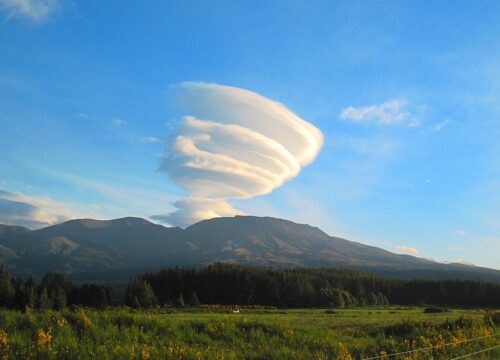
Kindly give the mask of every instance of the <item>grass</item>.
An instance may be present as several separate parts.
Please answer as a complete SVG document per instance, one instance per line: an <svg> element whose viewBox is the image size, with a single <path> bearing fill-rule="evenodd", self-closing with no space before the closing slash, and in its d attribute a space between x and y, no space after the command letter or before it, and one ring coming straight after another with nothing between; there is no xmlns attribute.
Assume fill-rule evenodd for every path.
<svg viewBox="0 0 500 360"><path fill-rule="evenodd" d="M437 348L391 359L448 359L500 344L500 337L490 336L500 332L498 315L480 310L455 310L439 313L424 313L424 308L401 308L395 307L367 308L337 309L259 310L241 309L241 314L232 314L228 308L217 310L185 309L180 311L171 309L139 310L124 309L94 310L79 309L62 311L24 312L0 310L0 359L362 359L373 356L431 346L438 346ZM500 359L500 347L492 351L477 355L474 359ZM471 342L463 343L467 338L488 336Z"/></svg>

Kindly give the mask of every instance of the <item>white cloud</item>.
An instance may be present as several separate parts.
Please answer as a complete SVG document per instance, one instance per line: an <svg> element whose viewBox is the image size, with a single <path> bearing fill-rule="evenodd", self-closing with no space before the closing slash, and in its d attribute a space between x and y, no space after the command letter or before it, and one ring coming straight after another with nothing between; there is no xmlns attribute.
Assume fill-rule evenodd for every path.
<svg viewBox="0 0 500 360"><path fill-rule="evenodd" d="M433 127L432 127L434 131L440 131L450 123L450 120L448 119L446 119L442 121L433 125Z"/></svg>
<svg viewBox="0 0 500 360"><path fill-rule="evenodd" d="M323 135L317 128L299 117L281 104L250 91L238 88L214 84L198 83L182 83L176 90L176 98L191 114L184 118L183 125L178 134L167 146L161 167L177 185L190 193L187 203L179 202L175 205L179 210L175 212L178 223L187 223L179 217L182 213L189 221L200 220L219 213L222 208L225 215L229 215L238 213L229 204L221 205L228 199L244 199L269 193L290 179L298 175L302 167L312 162L319 152L323 144Z"/></svg>
<svg viewBox="0 0 500 360"><path fill-rule="evenodd" d="M59 9L60 5L59 0L0 0L0 9L6 11L8 18L15 17L20 17L25 18L37 23L45 22L53 13Z"/></svg>
<svg viewBox="0 0 500 360"><path fill-rule="evenodd" d="M412 117L410 121L407 126L410 128L415 128L420 126L421 124L421 123L420 119L419 119Z"/></svg>
<svg viewBox="0 0 500 360"><path fill-rule="evenodd" d="M161 141L160 139L156 137L149 136L147 137L143 137L139 139L140 142L145 143L157 143Z"/></svg>
<svg viewBox="0 0 500 360"><path fill-rule="evenodd" d="M395 249L396 252L406 254L415 255L415 256L419 254L419 250L416 248L403 245L397 245Z"/></svg>
<svg viewBox="0 0 500 360"><path fill-rule="evenodd" d="M112 122L112 124L116 126L120 126L125 124L125 121L124 121L120 119L113 119Z"/></svg>
<svg viewBox="0 0 500 360"><path fill-rule="evenodd" d="M177 210L169 214L163 215L155 215L151 216L151 219L172 225L186 227L201 220L219 217L239 215L243 215L244 213L237 210L225 201L223 200L218 200L190 197L178 201L173 204Z"/></svg>
<svg viewBox="0 0 500 360"><path fill-rule="evenodd" d="M340 119L345 120L349 120L355 122L371 122L382 125L398 124L410 119L409 127L418 126L419 123L417 119L413 118L410 112L403 111L406 105L406 100L394 99L377 105L372 105L364 107L355 107L351 106L343 109L340 115Z"/></svg>
<svg viewBox="0 0 500 360"><path fill-rule="evenodd" d="M462 237L466 235L466 232L465 231L461 229L458 229L454 231L454 234L458 236Z"/></svg>
<svg viewBox="0 0 500 360"><path fill-rule="evenodd" d="M64 205L50 199L30 197L11 193L0 189L0 223L11 225L19 225L31 228L40 228L62 222L74 217L70 209Z"/></svg>

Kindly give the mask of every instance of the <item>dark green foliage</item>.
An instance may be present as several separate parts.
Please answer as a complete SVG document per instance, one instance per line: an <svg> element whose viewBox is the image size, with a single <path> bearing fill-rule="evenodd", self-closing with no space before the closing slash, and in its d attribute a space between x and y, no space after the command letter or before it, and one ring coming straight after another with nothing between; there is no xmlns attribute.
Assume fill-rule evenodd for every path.
<svg viewBox="0 0 500 360"><path fill-rule="evenodd" d="M103 285L89 284L85 284L80 287L74 287L71 292L71 303L80 305L88 307L99 308L104 308L110 306L112 302L112 296L113 292L110 286Z"/></svg>
<svg viewBox="0 0 500 360"><path fill-rule="evenodd" d="M179 295L175 302L176 307L181 307L181 308L185 306L185 305L182 293L179 293Z"/></svg>
<svg viewBox="0 0 500 360"><path fill-rule="evenodd" d="M56 310L61 310L65 308L67 304L67 297L65 289L61 287L57 287L54 291L52 295L53 303L53 308Z"/></svg>
<svg viewBox="0 0 500 360"><path fill-rule="evenodd" d="M293 269L283 270L253 267L245 267L232 264L217 263L206 267L194 269L174 267L144 274L129 281L124 302L131 307L151 308L158 304L164 305L173 304L177 307L222 304L255 305L293 308L306 307L328 307L341 308L362 305L382 305L395 304L408 305L433 304L439 307L446 306L474 306L489 307L500 306L500 284L467 280L404 280L384 278L363 272L333 269ZM37 288L32 278L13 281L4 266L0 266L0 306L22 309L26 307L37 307L41 309L62 309L72 304L88 307L103 308L110 306L112 301L112 292L110 286L91 284L86 284L78 287L73 285L66 274L51 272L46 274Z"/></svg>
<svg viewBox="0 0 500 360"><path fill-rule="evenodd" d="M43 302L43 308L52 308L56 310L60 310L65 308L67 304L67 295L71 288L72 287L71 282L67 274L55 272L48 272L43 278L41 282L40 303L42 305L42 293L44 297ZM49 300L48 302L45 298L46 295Z"/></svg>
<svg viewBox="0 0 500 360"><path fill-rule="evenodd" d="M0 265L0 307L7 307L11 306L15 296L15 291L10 274L7 269L4 265Z"/></svg>
<svg viewBox="0 0 500 360"><path fill-rule="evenodd" d="M134 296L131 304L129 305L135 308L140 308L141 306L141 305L140 301L139 301L137 296Z"/></svg>
<svg viewBox="0 0 500 360"><path fill-rule="evenodd" d="M338 312L334 310L325 310L325 312L323 313L331 315L336 314L338 314Z"/></svg>
<svg viewBox="0 0 500 360"><path fill-rule="evenodd" d="M320 296L322 304L326 304L328 306L338 308L348 307L352 307L357 305L357 301L355 297L347 291L337 288L333 288L325 287L320 289Z"/></svg>
<svg viewBox="0 0 500 360"><path fill-rule="evenodd" d="M401 322L384 327L383 330L385 336L407 337L413 334L415 330L419 327L429 327L425 322L418 323L414 321L406 320L401 321Z"/></svg>
<svg viewBox="0 0 500 360"><path fill-rule="evenodd" d="M500 313L498 312L491 315L491 317L492 323L496 326L500 326Z"/></svg>
<svg viewBox="0 0 500 360"><path fill-rule="evenodd" d="M424 313L438 313L447 312L448 310L448 309L440 307L428 307L424 309Z"/></svg>
<svg viewBox="0 0 500 360"><path fill-rule="evenodd" d="M386 305L390 304L413 305L421 303L440 305L473 306L500 306L500 284L467 280L404 280L384 278L372 274L355 271L334 269L292 269L284 270L242 266L231 264L217 263L204 268L194 269L174 267L143 274L140 278L150 284L160 304L174 303L178 306L184 306L179 301L180 295L195 292L201 304L231 304L250 305L254 304L285 307L350 307L360 305Z"/></svg>
<svg viewBox="0 0 500 360"><path fill-rule="evenodd" d="M389 301L385 295L379 292L370 292L367 297L365 303L367 305L388 305Z"/></svg>
<svg viewBox="0 0 500 360"><path fill-rule="evenodd" d="M34 281L33 278L29 277L24 283L22 286L21 294L22 294L21 306L23 309L27 307L30 308L34 308L36 304L37 299L36 286Z"/></svg>
<svg viewBox="0 0 500 360"><path fill-rule="evenodd" d="M12 281L14 292L14 296L12 301L10 307L22 310L26 308L32 308L36 305L37 297L36 289L35 284L31 277L24 281L21 279L17 279Z"/></svg>
<svg viewBox="0 0 500 360"><path fill-rule="evenodd" d="M330 307L341 308L345 307L345 302L341 290L337 288L333 289L329 287L324 287L320 289L320 302Z"/></svg>
<svg viewBox="0 0 500 360"><path fill-rule="evenodd" d="M340 293L343 299L344 303L344 307L353 307L357 305L357 299L351 294L348 291L342 290L341 289Z"/></svg>
<svg viewBox="0 0 500 360"><path fill-rule="evenodd" d="M126 303L128 306L149 308L153 307L156 303L156 298L153 290L150 284L146 281L138 278L134 278L129 281L126 292Z"/></svg>
<svg viewBox="0 0 500 360"><path fill-rule="evenodd" d="M500 326L500 312L493 312L495 313L488 312L485 316L485 318L488 324L494 326Z"/></svg>
<svg viewBox="0 0 500 360"><path fill-rule="evenodd" d="M41 287L45 287L50 294L55 293L57 289L69 290L71 287L71 282L67 274L58 272L47 272L42 279L41 283Z"/></svg>
<svg viewBox="0 0 500 360"><path fill-rule="evenodd" d="M40 286L37 287L34 280L30 277L24 281L21 279L12 280L9 274L4 266L0 266L0 306L4 306L22 310L26 308L36 308L44 310L49 309L62 310L68 305L72 304L98 308L103 308L111 305L112 297L112 288L104 285L86 284L80 287L72 285L70 280L67 274L54 272L50 272L45 275L42 280ZM152 289L149 289L149 293L152 294Z"/></svg>
<svg viewBox="0 0 500 360"><path fill-rule="evenodd" d="M200 304L200 302L197 295L195 291L192 291L188 299L188 304L191 306L199 306Z"/></svg>
<svg viewBox="0 0 500 360"><path fill-rule="evenodd" d="M44 310L51 309L53 305L52 299L49 296L47 289L44 287L43 287L40 292L39 300L38 303L38 307L40 310Z"/></svg>

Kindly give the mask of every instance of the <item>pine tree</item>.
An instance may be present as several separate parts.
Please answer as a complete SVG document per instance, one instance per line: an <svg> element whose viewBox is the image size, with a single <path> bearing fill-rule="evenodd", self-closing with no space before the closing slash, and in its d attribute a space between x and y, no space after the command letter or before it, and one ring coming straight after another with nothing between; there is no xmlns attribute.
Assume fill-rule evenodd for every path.
<svg viewBox="0 0 500 360"><path fill-rule="evenodd" d="M15 292L10 274L7 269L5 265L0 265L0 307L7 307L11 306L15 295Z"/></svg>
<svg viewBox="0 0 500 360"><path fill-rule="evenodd" d="M52 301L49 296L48 293L47 289L44 287L43 287L40 292L40 294L38 303L38 307L41 311L42 310L52 309Z"/></svg>
<svg viewBox="0 0 500 360"><path fill-rule="evenodd" d="M197 295L195 291L192 291L189 296L188 300L188 304L191 306L199 306L200 304L200 302Z"/></svg>
<svg viewBox="0 0 500 360"><path fill-rule="evenodd" d="M141 305L137 297L138 296L134 296L134 297L131 304L132 306L132 307L136 308L140 308L141 306Z"/></svg>
<svg viewBox="0 0 500 360"><path fill-rule="evenodd" d="M156 303L156 299L155 294L151 286L148 282L144 281L141 281L139 289L139 293L138 295L139 301L142 307L149 308L153 307Z"/></svg>
<svg viewBox="0 0 500 360"><path fill-rule="evenodd" d="M61 310L65 308L67 304L67 297L66 293L64 289L60 287L56 287L54 290L52 295L53 307L56 310Z"/></svg>
<svg viewBox="0 0 500 360"><path fill-rule="evenodd" d="M127 306L136 307L140 307L140 304L138 299L139 285L139 279L137 278L132 278L128 283L126 292L125 301L125 302Z"/></svg>
<svg viewBox="0 0 500 360"><path fill-rule="evenodd" d="M338 308L343 308L345 305L345 298L342 290L341 290L337 288L333 288L335 289L332 289L332 297L330 302L330 306Z"/></svg>
<svg viewBox="0 0 500 360"><path fill-rule="evenodd" d="M41 284L42 289L45 289L48 297L50 301L50 306L56 309L62 309L66 307L67 300L68 294L71 288L71 282L67 274L58 272L47 272L43 278Z"/></svg>
<svg viewBox="0 0 500 360"><path fill-rule="evenodd" d="M35 307L36 301L36 292L35 283L32 277L29 277L24 284L23 289L24 294L24 298L23 303L24 307L28 307L32 309Z"/></svg>
<svg viewBox="0 0 500 360"><path fill-rule="evenodd" d="M181 308L185 306L185 305L182 293L179 293L179 295L176 301L176 307L181 307Z"/></svg>
<svg viewBox="0 0 500 360"><path fill-rule="evenodd" d="M134 307L144 307L148 308L153 307L156 303L156 297L154 292L151 286L147 281L138 279L139 278L134 278L129 281L127 288L126 295L126 305Z"/></svg>

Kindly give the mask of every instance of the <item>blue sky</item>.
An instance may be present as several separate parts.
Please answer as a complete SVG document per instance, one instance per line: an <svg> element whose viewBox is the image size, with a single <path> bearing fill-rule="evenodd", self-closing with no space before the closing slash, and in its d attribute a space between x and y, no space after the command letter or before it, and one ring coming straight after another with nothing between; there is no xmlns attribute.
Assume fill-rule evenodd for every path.
<svg viewBox="0 0 500 360"><path fill-rule="evenodd" d="M149 217L174 211L173 202L183 199L187 193L159 169L166 142L177 134L179 122L185 112L171 100L172 86L185 81L201 81L247 89L282 103L323 132L324 146L314 162L303 168L300 174L269 194L248 199L230 200L231 205L249 214L277 216L318 226L331 234L401 252L444 261L462 260L500 269L500 2L496 1L365 1L213 1L172 2L156 1L56 1L0 0L0 221L36 226L72 217L113 218L123 216Z"/></svg>

